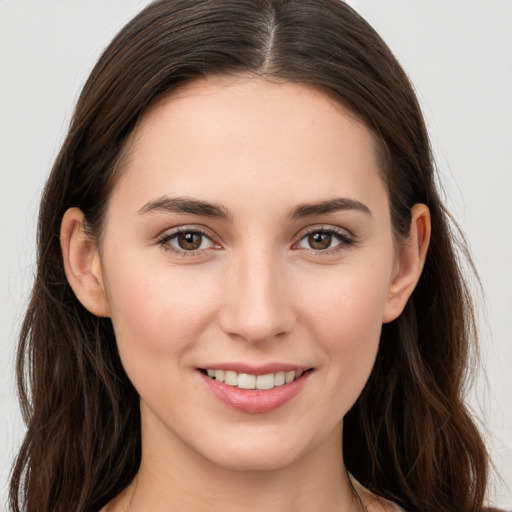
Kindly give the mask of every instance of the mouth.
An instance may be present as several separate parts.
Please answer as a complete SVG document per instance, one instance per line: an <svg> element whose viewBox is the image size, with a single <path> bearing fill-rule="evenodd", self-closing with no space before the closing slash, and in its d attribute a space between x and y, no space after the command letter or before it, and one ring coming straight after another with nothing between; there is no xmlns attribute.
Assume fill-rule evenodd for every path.
<svg viewBox="0 0 512 512"><path fill-rule="evenodd" d="M239 412L253 414L269 413L280 408L302 393L301 390L305 387L315 369L303 367L292 367L288 365L269 365L256 368L240 364L219 365L215 368L198 368L198 372L207 389L217 399L226 406Z"/></svg>
<svg viewBox="0 0 512 512"><path fill-rule="evenodd" d="M241 390L258 390L262 391L280 387L290 384L304 375L313 371L313 367L305 370L301 369L288 371L281 371L259 375L249 373L237 372L232 370L214 369L199 369L202 373L210 379Z"/></svg>

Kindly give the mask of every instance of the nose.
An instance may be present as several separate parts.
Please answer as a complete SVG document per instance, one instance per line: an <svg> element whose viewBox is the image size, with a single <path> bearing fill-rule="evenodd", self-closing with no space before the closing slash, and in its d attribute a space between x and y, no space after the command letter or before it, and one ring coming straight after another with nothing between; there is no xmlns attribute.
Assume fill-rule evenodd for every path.
<svg viewBox="0 0 512 512"><path fill-rule="evenodd" d="M295 321L292 304L292 295L288 283L286 268L269 252L253 252L249 254L245 253L232 262L225 282L223 307L220 313L220 322L222 330L233 337L239 338L251 343L260 343L271 340L289 333L292 329Z"/></svg>

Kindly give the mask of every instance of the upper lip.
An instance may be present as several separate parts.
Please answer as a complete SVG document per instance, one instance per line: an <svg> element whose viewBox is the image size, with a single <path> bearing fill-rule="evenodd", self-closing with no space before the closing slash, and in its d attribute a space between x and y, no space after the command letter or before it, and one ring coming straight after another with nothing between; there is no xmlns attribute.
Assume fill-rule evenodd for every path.
<svg viewBox="0 0 512 512"><path fill-rule="evenodd" d="M304 371L311 368L311 366L307 366L288 363L273 362L257 365L240 362L226 362L220 363L208 364L200 368L202 369L223 370L234 371L238 373L242 373L254 375L263 375L280 372L299 371Z"/></svg>

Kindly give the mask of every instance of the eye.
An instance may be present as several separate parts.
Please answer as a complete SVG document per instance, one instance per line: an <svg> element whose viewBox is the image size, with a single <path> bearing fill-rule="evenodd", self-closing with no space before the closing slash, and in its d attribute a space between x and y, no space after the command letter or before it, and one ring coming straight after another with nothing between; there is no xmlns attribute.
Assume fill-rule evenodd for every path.
<svg viewBox="0 0 512 512"><path fill-rule="evenodd" d="M205 232L204 233L198 230L186 229L181 229L166 235L158 242L166 249L184 254L187 253L195 252L217 247Z"/></svg>
<svg viewBox="0 0 512 512"><path fill-rule="evenodd" d="M305 234L300 240L297 245L299 248L317 251L329 252L344 248L353 244L354 242L353 238L346 233L332 228L324 228L320 229L314 229Z"/></svg>

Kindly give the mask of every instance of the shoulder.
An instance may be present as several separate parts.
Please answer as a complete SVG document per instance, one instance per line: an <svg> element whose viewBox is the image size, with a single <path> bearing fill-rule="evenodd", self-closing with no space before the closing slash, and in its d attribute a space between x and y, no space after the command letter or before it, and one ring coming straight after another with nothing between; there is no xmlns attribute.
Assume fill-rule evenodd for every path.
<svg viewBox="0 0 512 512"><path fill-rule="evenodd" d="M401 507L394 503L372 493L361 484L350 474L349 474L354 490L361 500L366 512L406 512Z"/></svg>
<svg viewBox="0 0 512 512"><path fill-rule="evenodd" d="M378 496L372 493L361 484L349 473L349 476L354 489L361 500L366 512L406 512L404 509L395 503ZM508 510L490 507L483 508L481 512L512 512L512 510Z"/></svg>

